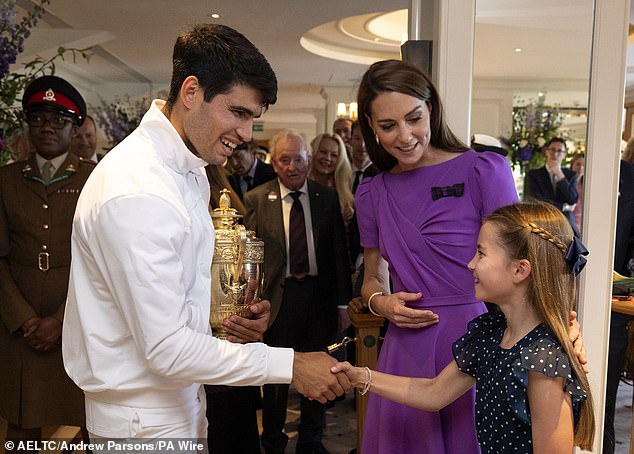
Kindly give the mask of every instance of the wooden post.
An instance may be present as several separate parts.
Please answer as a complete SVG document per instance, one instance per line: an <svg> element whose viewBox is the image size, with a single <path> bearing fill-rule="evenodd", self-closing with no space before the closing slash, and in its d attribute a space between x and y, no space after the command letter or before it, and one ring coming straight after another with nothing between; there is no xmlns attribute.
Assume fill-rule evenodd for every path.
<svg viewBox="0 0 634 454"><path fill-rule="evenodd" d="M384 323L384 319L369 313L358 313L356 314L351 314L351 322L355 328L356 346L356 365L362 367L368 367L375 370L378 356L379 336L380 329ZM360 452L366 411L368 403L368 395L360 396L357 390L356 402L357 424L357 452Z"/></svg>

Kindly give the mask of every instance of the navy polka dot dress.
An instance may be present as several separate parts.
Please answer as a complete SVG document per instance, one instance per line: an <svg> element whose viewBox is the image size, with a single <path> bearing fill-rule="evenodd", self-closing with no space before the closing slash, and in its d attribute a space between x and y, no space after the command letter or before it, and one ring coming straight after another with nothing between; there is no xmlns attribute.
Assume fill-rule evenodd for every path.
<svg viewBox="0 0 634 454"><path fill-rule="evenodd" d="M556 339L544 325L540 324L510 349L503 349L499 345L507 325L503 313L486 313L470 322L468 328L468 332L453 345L453 353L459 369L476 378L476 423L479 442L483 453L533 453L530 410L527 393L529 371L542 373L549 377L564 377L564 391L571 394L575 423L578 419L580 406L586 397L571 369L569 359Z"/></svg>

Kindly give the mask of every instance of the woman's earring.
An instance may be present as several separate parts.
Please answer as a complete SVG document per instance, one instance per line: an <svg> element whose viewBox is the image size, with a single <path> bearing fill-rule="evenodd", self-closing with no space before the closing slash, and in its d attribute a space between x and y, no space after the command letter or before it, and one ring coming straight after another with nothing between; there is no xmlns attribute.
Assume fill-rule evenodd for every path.
<svg viewBox="0 0 634 454"><path fill-rule="evenodd" d="M375 134L375 140L378 145L380 145L380 141L378 136L379 135Z"/></svg>

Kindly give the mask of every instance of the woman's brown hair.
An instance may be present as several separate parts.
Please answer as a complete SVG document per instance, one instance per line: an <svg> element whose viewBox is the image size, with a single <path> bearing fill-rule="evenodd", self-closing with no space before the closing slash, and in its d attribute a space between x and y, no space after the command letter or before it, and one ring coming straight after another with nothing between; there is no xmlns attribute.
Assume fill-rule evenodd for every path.
<svg viewBox="0 0 634 454"><path fill-rule="evenodd" d="M365 73L360 84L358 94L359 123L370 158L381 170L387 171L394 167L397 162L395 158L385 151L377 139L370 125L370 119L372 115L372 104L378 95L388 92L396 92L411 96L427 102L430 108L431 145L440 149L456 152L462 152L469 149L463 142L458 139L445 122L442 104L437 91L430 79L418 68L408 63L396 60L386 60L372 64Z"/></svg>

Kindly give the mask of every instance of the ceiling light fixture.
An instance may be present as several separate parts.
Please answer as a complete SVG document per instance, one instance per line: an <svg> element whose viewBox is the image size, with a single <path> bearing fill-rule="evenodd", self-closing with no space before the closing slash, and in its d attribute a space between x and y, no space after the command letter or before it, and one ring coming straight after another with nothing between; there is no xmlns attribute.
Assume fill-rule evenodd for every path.
<svg viewBox="0 0 634 454"><path fill-rule="evenodd" d="M353 120L351 121L356 121L358 116L358 104L355 102L346 103L340 102L337 105L337 116L340 118L347 118Z"/></svg>
<svg viewBox="0 0 634 454"><path fill-rule="evenodd" d="M213 13L209 16L211 16L211 18L215 19L219 19L221 17L220 14L216 13Z"/></svg>
<svg viewBox="0 0 634 454"><path fill-rule="evenodd" d="M521 48L516 48L513 50L517 53L519 53L523 51L523 49Z"/></svg>

